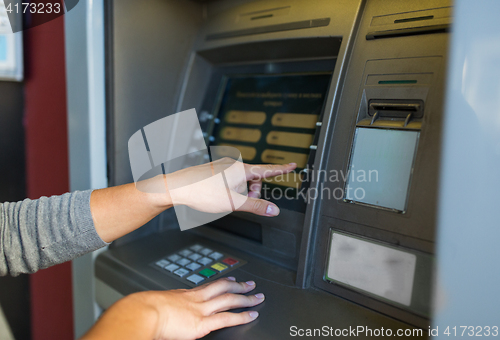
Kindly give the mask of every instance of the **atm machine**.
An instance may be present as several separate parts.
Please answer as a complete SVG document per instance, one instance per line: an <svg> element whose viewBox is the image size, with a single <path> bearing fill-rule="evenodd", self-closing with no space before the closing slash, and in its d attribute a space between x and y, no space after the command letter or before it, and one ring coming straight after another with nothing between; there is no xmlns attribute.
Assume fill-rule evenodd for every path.
<svg viewBox="0 0 500 340"><path fill-rule="evenodd" d="M223 339L281 339L293 336L295 331L328 327L341 330L359 326L372 329L406 330L413 335L427 335L431 309L438 167L447 46L452 9L449 1L331 1L327 0L235 1L141 1L119 0L106 4L108 169L111 186L132 182L127 150L127 139L140 128L168 115L195 107L208 145L237 147L246 163L298 163L296 173L265 182L263 196L279 204L282 213L273 219L237 212L203 226L180 232L173 210L165 212L144 227L114 243L95 260L96 301L105 309L122 296L138 291L188 288L229 275L241 280L255 280L266 301L255 308L260 314L257 322L213 332L206 338ZM182 277L175 271L181 267L185 269ZM203 281L191 279L194 273Z"/></svg>

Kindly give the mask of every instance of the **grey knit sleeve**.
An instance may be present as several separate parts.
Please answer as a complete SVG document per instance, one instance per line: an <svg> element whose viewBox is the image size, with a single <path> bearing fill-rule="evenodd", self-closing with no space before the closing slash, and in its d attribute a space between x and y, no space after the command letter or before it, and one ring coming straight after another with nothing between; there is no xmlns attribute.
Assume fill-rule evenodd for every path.
<svg viewBox="0 0 500 340"><path fill-rule="evenodd" d="M86 191L69 193L59 196L45 197L35 200L26 199L20 202L0 204L0 277L9 274L14 276L24 273L32 273L44 268L67 261L107 245L99 236L95 229L90 209L90 200L91 190Z"/></svg>

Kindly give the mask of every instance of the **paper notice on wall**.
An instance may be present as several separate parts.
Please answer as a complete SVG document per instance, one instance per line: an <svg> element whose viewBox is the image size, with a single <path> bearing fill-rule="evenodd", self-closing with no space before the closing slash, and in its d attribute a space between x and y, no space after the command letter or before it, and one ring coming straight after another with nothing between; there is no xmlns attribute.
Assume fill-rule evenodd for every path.
<svg viewBox="0 0 500 340"><path fill-rule="evenodd" d="M12 33L11 23L3 1L0 1L0 80L15 81L21 81L23 78L23 60L22 37L22 32ZM17 20L20 22L22 19L21 15L12 15L12 20Z"/></svg>

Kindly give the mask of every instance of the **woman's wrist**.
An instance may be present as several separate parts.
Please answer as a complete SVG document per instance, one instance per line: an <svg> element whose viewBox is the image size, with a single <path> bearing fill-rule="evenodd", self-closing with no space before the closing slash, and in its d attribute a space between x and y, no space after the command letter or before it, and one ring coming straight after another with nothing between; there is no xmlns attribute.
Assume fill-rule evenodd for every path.
<svg viewBox="0 0 500 340"><path fill-rule="evenodd" d="M140 292L129 295L123 299L128 299L127 304L125 307L135 314L136 319L141 325L145 325L143 330L155 330L153 336L156 336L157 331L160 320L160 312L149 300L154 293L150 291L146 292Z"/></svg>
<svg viewBox="0 0 500 340"><path fill-rule="evenodd" d="M169 193L168 187L165 175L160 175L143 182L136 183L136 188L144 193L150 205L162 211L170 208L173 206L172 199Z"/></svg>
<svg viewBox="0 0 500 340"><path fill-rule="evenodd" d="M148 303L146 299L142 296L146 292L142 292L129 295L115 303L106 311L92 328L79 340L96 340L113 338L126 340L129 339L156 339L160 330L158 329L160 312Z"/></svg>

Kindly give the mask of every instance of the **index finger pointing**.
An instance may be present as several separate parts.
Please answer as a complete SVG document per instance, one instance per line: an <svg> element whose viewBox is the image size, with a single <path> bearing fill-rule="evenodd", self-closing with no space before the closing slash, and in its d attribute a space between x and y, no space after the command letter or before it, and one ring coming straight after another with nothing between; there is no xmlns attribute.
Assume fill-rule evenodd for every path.
<svg viewBox="0 0 500 340"><path fill-rule="evenodd" d="M288 173L292 171L297 167L297 163L291 163L287 164L280 165L276 164L254 165L245 164L247 180L259 179L266 178Z"/></svg>

